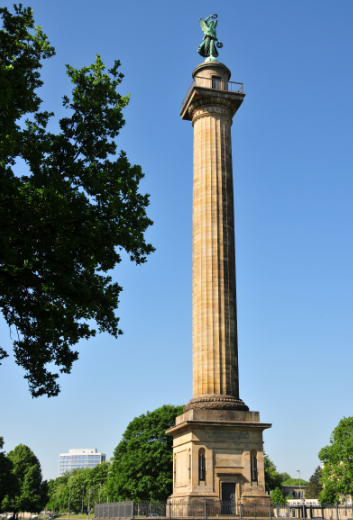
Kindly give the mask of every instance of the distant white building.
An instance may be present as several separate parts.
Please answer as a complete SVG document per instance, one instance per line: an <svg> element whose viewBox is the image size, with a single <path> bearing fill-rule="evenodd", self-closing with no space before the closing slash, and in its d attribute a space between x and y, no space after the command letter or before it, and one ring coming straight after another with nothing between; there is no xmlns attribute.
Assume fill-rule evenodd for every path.
<svg viewBox="0 0 353 520"><path fill-rule="evenodd" d="M106 455L101 453L97 453L97 449L70 449L68 453L61 453L59 456L59 464L58 475L60 476L67 472L71 471L78 468L92 468L100 464L106 460Z"/></svg>

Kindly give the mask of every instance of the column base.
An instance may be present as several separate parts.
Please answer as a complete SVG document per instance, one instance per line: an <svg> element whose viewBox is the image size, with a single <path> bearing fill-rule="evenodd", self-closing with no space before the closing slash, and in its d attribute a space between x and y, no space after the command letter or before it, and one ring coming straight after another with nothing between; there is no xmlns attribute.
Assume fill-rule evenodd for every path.
<svg viewBox="0 0 353 520"><path fill-rule="evenodd" d="M184 412L194 409L202 409L225 410L230 410L249 411L249 407L240 399L238 399L232 396L224 395L220 395L214 394L209 396L204 396L191 399L188 403L184 408Z"/></svg>

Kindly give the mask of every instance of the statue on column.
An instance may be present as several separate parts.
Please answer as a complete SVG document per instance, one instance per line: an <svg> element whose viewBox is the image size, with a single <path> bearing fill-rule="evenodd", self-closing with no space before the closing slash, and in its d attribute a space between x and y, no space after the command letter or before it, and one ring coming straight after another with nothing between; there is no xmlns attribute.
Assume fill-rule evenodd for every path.
<svg viewBox="0 0 353 520"><path fill-rule="evenodd" d="M216 47L221 48L224 46L218 39L216 35L216 29L218 21L217 19L218 15L214 14L209 16L204 20L200 17L200 25L202 30L204 34L203 41L198 48L198 53L208 61L216 61L219 54ZM211 20L208 22L209 18Z"/></svg>

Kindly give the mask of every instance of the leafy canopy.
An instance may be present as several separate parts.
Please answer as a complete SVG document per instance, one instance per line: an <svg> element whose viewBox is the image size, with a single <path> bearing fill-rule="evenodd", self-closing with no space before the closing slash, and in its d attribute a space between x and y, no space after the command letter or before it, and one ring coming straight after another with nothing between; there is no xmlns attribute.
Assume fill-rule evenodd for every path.
<svg viewBox="0 0 353 520"><path fill-rule="evenodd" d="M30 448L22 444L20 444L13 450L8 453L7 457L12 465L12 475L17 479L17 484L15 493L11 493L6 495L2 502L3 509L7 511L11 511L16 515L20 512L40 512L47 502L47 483L42 478L41 467L39 461Z"/></svg>
<svg viewBox="0 0 353 520"><path fill-rule="evenodd" d="M353 417L344 417L332 432L329 445L321 449L318 455L323 464L321 476L321 482L323 489L320 494L320 501L323 503L333 503L349 495L353 495Z"/></svg>
<svg viewBox="0 0 353 520"><path fill-rule="evenodd" d="M279 489L283 482L290 477L288 473L278 473L276 466L270 458L264 452L264 464L265 484L265 488L267 492L273 491L278 487Z"/></svg>
<svg viewBox="0 0 353 520"><path fill-rule="evenodd" d="M4 500L6 496L6 502L14 497L18 489L18 482L16 476L12 473L13 465L10 459L6 455L4 451L0 451L0 512L5 511L5 505ZM2 449L4 445L3 437L0 437L0 449Z"/></svg>
<svg viewBox="0 0 353 520"><path fill-rule="evenodd" d="M48 501L46 507L52 511L63 511L68 509L68 500L70 494L70 511L77 513L81 511L87 511L89 507L94 507L95 503L105 503L108 499L106 484L110 467L109 462L103 462L93 468L79 468L67 473L48 482Z"/></svg>
<svg viewBox="0 0 353 520"><path fill-rule="evenodd" d="M271 497L271 501L274 506L281 505L285 505L287 501L286 497L283 494L280 488L278 487L276 487L272 492L270 496Z"/></svg>
<svg viewBox="0 0 353 520"><path fill-rule="evenodd" d="M121 441L115 449L108 484L108 493L110 500L116 501L127 500L165 500L172 492L172 475L173 469L172 436L166 434L165 430L174 425L175 417L183 413L183 406L164 405L160 408L137 417L131 421L126 430Z"/></svg>
<svg viewBox="0 0 353 520"><path fill-rule="evenodd" d="M0 36L0 306L7 323L15 332L13 343L16 363L24 369L32 396L59 394L58 372L69 373L78 354L72 347L82 338L87 339L97 333L91 322L96 323L99 332L105 331L116 337L121 333L115 313L122 288L106 274L121 261L121 250L125 251L136 264L142 264L154 248L145 241L144 233L152 223L145 213L150 199L138 191L143 174L140 166L130 164L124 152L118 154L115 140L124 123L122 112L130 97L121 95L116 91L124 76L119 71L120 61L107 71L99 55L92 65L78 69L67 65L67 73L73 85L72 96L63 96L63 105L67 110L67 116L59 120L60 132L55 134L47 130L47 124L54 114L40 111L41 100L36 92L42 84L39 73L43 60L54 56L54 50L40 27L35 29L32 10L14 5L15 15L6 8L0 8L3 25ZM0 346L0 360L9 355Z"/></svg>

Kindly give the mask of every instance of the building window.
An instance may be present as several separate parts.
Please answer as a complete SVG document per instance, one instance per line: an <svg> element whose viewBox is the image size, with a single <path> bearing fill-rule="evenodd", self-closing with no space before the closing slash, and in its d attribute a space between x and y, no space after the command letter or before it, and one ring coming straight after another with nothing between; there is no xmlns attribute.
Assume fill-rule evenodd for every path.
<svg viewBox="0 0 353 520"><path fill-rule="evenodd" d="M200 449L199 454L199 481L205 481L205 451L204 449Z"/></svg>

